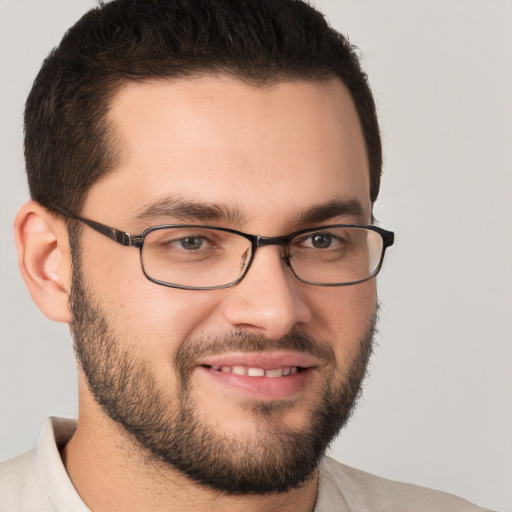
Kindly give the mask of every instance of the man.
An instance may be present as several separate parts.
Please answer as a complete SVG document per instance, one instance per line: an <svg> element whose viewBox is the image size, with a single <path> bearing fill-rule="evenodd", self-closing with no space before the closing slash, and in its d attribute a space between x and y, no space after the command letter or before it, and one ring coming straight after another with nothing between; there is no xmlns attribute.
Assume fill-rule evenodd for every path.
<svg viewBox="0 0 512 512"><path fill-rule="evenodd" d="M15 230L22 274L38 307L52 320L70 323L79 367L79 423L53 419L45 424L38 449L1 466L0 510L281 510L479 510L463 500L427 489L387 481L341 465L324 456L326 447L346 422L357 397L371 351L377 312L375 279L394 234L376 226L371 212L380 185L381 147L373 99L352 47L312 9L299 1L155 1L116 0L90 12L74 26L44 64L27 101L25 121L27 169L32 200L19 210Z"/></svg>

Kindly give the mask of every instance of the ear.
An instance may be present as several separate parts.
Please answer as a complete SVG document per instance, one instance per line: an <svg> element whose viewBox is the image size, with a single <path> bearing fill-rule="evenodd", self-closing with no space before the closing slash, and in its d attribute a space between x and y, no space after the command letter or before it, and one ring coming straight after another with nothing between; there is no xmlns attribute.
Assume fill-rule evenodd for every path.
<svg viewBox="0 0 512 512"><path fill-rule="evenodd" d="M64 220L50 213L38 203L31 201L22 206L15 219L14 230L20 270L32 298L43 314L52 320L59 322L69 323L70 317L68 298L71 285L71 259L66 226Z"/></svg>

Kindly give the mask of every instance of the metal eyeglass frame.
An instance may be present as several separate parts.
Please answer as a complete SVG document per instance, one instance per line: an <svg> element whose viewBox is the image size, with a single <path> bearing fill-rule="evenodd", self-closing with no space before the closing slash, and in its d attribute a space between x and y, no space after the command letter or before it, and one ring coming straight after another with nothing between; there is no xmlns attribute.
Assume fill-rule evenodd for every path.
<svg viewBox="0 0 512 512"><path fill-rule="evenodd" d="M124 246L133 246L139 249L141 265L142 270L146 278L150 281L163 286L174 288L190 290L211 290L228 288L237 285L246 275L251 265L258 247L273 245L283 246L282 258L298 280L304 283L316 286L347 286L364 282L376 276L381 269L386 249L394 244L394 232L372 225L336 224L298 230L288 235L275 237L264 237L259 235L249 234L228 228L207 225L185 224L171 224L149 227L140 234L134 235L76 215L60 207L54 205L53 208L65 217L83 223L117 243ZM145 238L149 233L158 230L179 227L206 228L235 234L243 237L251 242L251 256L243 273L235 280L227 284L204 287L187 286L170 283L156 279L147 274L142 259L142 251ZM345 283L321 283L304 280L297 275L290 261L290 242L296 237L303 234L333 227L361 228L377 232L383 240L383 246L379 262L374 271L367 278Z"/></svg>

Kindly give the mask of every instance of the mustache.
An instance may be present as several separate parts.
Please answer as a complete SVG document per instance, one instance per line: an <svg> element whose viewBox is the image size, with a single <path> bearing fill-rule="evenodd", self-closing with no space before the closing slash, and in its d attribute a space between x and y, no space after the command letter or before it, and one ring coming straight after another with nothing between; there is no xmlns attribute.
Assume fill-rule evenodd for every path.
<svg viewBox="0 0 512 512"><path fill-rule="evenodd" d="M239 331L216 333L200 337L192 338L180 346L175 355L174 366L182 376L188 375L196 365L197 360L206 356L218 355L229 352L239 352L250 353L278 351L284 350L302 352L313 356L322 362L331 364L336 362L334 350L330 344L319 341L301 332L292 332L279 339L269 339L250 332Z"/></svg>

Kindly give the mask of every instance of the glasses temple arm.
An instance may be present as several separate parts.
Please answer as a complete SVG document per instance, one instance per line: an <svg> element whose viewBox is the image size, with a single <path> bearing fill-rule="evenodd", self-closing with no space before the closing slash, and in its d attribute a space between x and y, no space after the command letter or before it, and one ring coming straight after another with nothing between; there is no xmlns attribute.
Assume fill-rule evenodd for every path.
<svg viewBox="0 0 512 512"><path fill-rule="evenodd" d="M114 241L124 246L140 246L141 242L139 237L134 237L130 234L91 220L83 218L72 213L57 206L53 206L53 208L66 217L70 219L78 221L88 226Z"/></svg>

